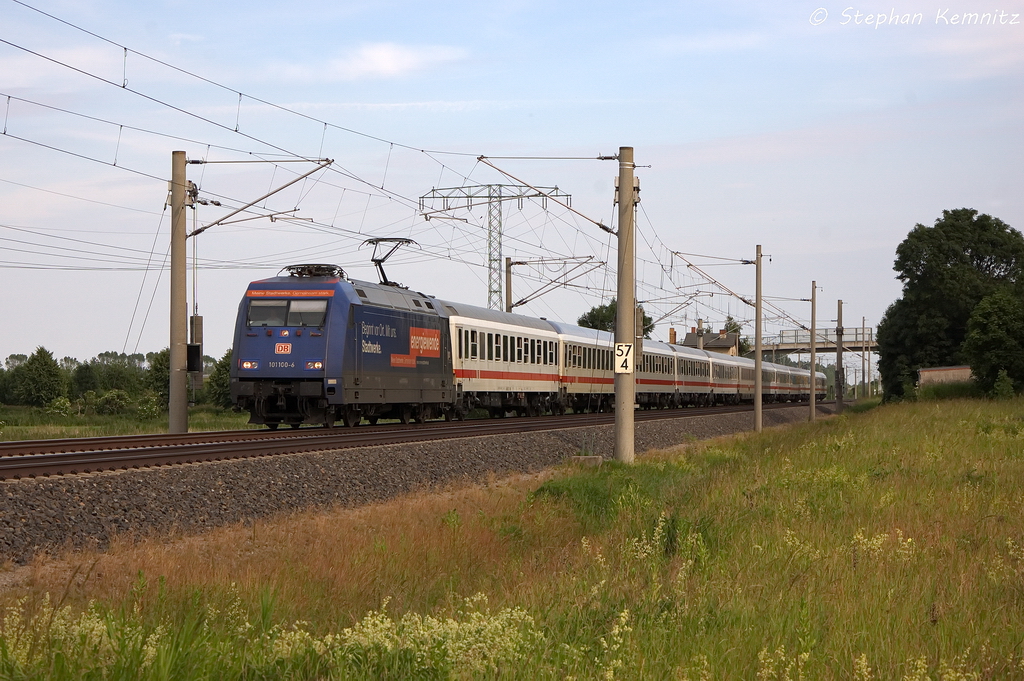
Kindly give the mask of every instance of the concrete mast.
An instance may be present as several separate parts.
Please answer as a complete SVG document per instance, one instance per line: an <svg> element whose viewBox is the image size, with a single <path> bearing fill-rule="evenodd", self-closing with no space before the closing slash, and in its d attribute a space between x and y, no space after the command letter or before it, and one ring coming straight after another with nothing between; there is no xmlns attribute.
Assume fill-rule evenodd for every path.
<svg viewBox="0 0 1024 681"><path fill-rule="evenodd" d="M170 369L168 433L188 433L187 374L187 302L186 298L187 284L186 221L185 208L187 187L186 174L186 151L173 151L172 156L171 205L170 346Z"/></svg>
<svg viewBox="0 0 1024 681"><path fill-rule="evenodd" d="M618 201L619 205L618 226L617 299L616 305L615 344L635 344L635 307L634 256L635 247L634 236L634 156L632 147L620 147L619 156ZM614 373L615 401L615 436L614 455L617 461L633 464L635 444L634 421L635 388L635 373ZM631 360L635 358L637 349L634 345ZM635 362L631 365L635 371Z"/></svg>

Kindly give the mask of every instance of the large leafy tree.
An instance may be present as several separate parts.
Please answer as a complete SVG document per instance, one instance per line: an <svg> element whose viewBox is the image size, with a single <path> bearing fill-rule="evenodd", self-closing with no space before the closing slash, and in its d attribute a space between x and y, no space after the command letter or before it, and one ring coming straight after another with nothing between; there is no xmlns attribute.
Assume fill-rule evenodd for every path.
<svg viewBox="0 0 1024 681"><path fill-rule="evenodd" d="M579 326L615 333L616 301L613 297L609 304L596 306L578 318L577 322ZM643 336L648 339L654 328L653 318L643 313Z"/></svg>
<svg viewBox="0 0 1024 681"><path fill-rule="evenodd" d="M968 321L966 339L963 346L963 352L979 385L988 392L993 391L1000 370L1004 369L1018 391L1024 386L1024 303L1019 296L1005 290L1000 290L984 299L977 305Z"/></svg>
<svg viewBox="0 0 1024 681"><path fill-rule="evenodd" d="M11 373L12 392L16 401L21 404L36 406L46 406L55 399L64 395L65 389L61 368L51 352L39 346L36 351L23 363L14 368Z"/></svg>
<svg viewBox="0 0 1024 681"><path fill-rule="evenodd" d="M902 396L904 386L921 367L964 364L966 359L961 350L967 334L968 321L976 306L986 297L1000 290L1019 290L1024 278L1024 236L1000 220L972 209L946 210L931 228L918 223L897 249L894 268L903 286L903 295L887 309L878 329L879 367L886 398Z"/></svg>

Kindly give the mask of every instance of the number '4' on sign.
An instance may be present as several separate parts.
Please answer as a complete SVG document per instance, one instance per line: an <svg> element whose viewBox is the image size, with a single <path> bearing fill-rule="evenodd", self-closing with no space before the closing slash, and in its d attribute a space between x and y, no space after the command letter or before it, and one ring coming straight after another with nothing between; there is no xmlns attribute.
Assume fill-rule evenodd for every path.
<svg viewBox="0 0 1024 681"><path fill-rule="evenodd" d="M615 350L614 373L621 373L630 374L634 373L634 356L632 343L615 343Z"/></svg>

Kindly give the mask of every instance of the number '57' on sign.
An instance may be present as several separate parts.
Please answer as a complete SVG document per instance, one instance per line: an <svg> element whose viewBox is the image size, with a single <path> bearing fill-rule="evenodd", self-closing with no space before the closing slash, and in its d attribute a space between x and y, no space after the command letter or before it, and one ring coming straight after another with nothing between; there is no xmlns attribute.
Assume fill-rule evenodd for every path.
<svg viewBox="0 0 1024 681"><path fill-rule="evenodd" d="M615 350L614 373L623 373L630 374L634 373L634 355L633 351L634 345L631 343L615 343Z"/></svg>

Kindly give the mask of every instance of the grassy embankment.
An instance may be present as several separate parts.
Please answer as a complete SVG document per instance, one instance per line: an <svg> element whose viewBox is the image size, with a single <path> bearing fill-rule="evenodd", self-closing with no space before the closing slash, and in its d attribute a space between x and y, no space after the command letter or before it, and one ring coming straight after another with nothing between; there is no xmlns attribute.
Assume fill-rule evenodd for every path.
<svg viewBox="0 0 1024 681"><path fill-rule="evenodd" d="M96 414L63 416L55 414L50 414L39 408L0 405L0 441L26 440L144 434L167 432L168 421L165 414L153 419L141 419L134 415L108 415ZM204 431L258 428L247 424L248 414L202 406L189 409L189 431Z"/></svg>
<svg viewBox="0 0 1024 681"><path fill-rule="evenodd" d="M1006 402L960 401L892 405L807 425L750 434L652 454L637 465L561 470L547 477L411 497L374 507L292 517L170 542L123 543L103 556L73 556L62 570L41 560L33 569L30 583L7 595L0 650L0 678L80 678L87 669L103 669L92 678L353 678L944 679L1024 679L1024 400Z"/></svg>

